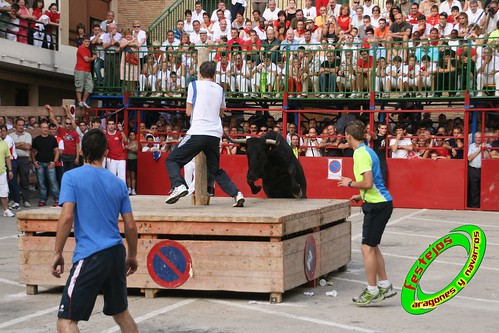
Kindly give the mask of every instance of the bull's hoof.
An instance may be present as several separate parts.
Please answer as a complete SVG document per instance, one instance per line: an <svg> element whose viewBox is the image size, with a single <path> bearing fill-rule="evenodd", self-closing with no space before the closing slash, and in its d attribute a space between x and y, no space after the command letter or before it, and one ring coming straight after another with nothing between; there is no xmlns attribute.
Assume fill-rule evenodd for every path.
<svg viewBox="0 0 499 333"><path fill-rule="evenodd" d="M255 186L251 187L252 194L256 194L263 188L260 186Z"/></svg>

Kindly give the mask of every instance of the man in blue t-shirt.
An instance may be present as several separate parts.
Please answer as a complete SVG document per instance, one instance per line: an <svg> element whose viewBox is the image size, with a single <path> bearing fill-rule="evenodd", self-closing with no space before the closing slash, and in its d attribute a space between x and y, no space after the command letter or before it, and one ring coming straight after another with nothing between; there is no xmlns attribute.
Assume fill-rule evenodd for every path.
<svg viewBox="0 0 499 333"><path fill-rule="evenodd" d="M360 194L352 196L350 200L357 202L362 200L362 210L364 214L361 249L367 277L368 285L360 295L353 298L353 302L358 305L367 305L394 296L396 293L388 279L385 268L384 258L378 246L387 223L393 211L392 197L386 188L382 177L379 158L375 152L364 144L365 128L364 124L357 119L348 123L345 130L346 140L354 151L353 157L355 181L345 176L338 182L338 186L356 188L360 190Z"/></svg>
<svg viewBox="0 0 499 333"><path fill-rule="evenodd" d="M137 229L131 207L126 184L103 167L102 163L107 145L107 139L103 132L98 129L92 129L83 136L82 143L84 166L66 172L63 177L59 201L62 208L58 223L52 267L52 274L59 279L64 270L63 248L74 224L74 235L76 243L72 261L73 265L64 290L58 313L57 329L61 332L75 331L79 320L88 320L94 307L97 295L102 289L104 296L103 314L112 316L124 332L138 332L137 327L128 310L126 276L135 273L137 269ZM118 218L121 213L128 250L127 255L118 225Z"/></svg>

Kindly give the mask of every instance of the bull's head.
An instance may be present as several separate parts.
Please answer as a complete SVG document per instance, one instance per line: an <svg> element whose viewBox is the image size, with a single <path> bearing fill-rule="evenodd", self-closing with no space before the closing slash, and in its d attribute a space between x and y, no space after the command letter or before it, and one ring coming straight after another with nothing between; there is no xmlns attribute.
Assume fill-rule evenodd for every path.
<svg viewBox="0 0 499 333"><path fill-rule="evenodd" d="M277 141L272 139L256 138L250 138L246 139L238 139L234 140L228 139L233 143L241 144L246 146L246 152L248 160L248 164L247 181L251 189L253 194L257 193L261 190L261 186L255 186L253 183L262 177L264 167L267 162L269 153L278 143Z"/></svg>

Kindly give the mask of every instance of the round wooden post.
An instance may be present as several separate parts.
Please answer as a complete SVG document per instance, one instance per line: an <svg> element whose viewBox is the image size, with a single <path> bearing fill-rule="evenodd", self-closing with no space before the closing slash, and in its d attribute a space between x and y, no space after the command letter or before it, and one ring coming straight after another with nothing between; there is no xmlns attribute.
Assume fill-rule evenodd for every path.
<svg viewBox="0 0 499 333"><path fill-rule="evenodd" d="M192 196L192 205L209 205L210 198L207 194L207 179L208 177L206 161L206 157L204 153L200 152L195 158L195 192Z"/></svg>

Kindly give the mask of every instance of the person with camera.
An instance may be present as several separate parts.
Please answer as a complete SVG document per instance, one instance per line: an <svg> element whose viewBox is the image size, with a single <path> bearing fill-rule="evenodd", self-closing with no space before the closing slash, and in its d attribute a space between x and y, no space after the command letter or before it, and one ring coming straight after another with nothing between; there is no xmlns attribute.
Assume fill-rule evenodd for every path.
<svg viewBox="0 0 499 333"><path fill-rule="evenodd" d="M306 137L304 141L304 146L307 147L305 152L305 156L312 157L320 157L322 156L320 148L320 145L322 141L322 139L317 137L317 131L315 127L311 127L306 135Z"/></svg>
<svg viewBox="0 0 499 333"><path fill-rule="evenodd" d="M490 42L490 38L492 34L496 31L495 38L499 38L499 27L498 29L499 14L497 13L498 9L498 3L496 0L492 0L485 8L485 15L483 15L480 24L485 29L485 33L489 36L489 44Z"/></svg>

